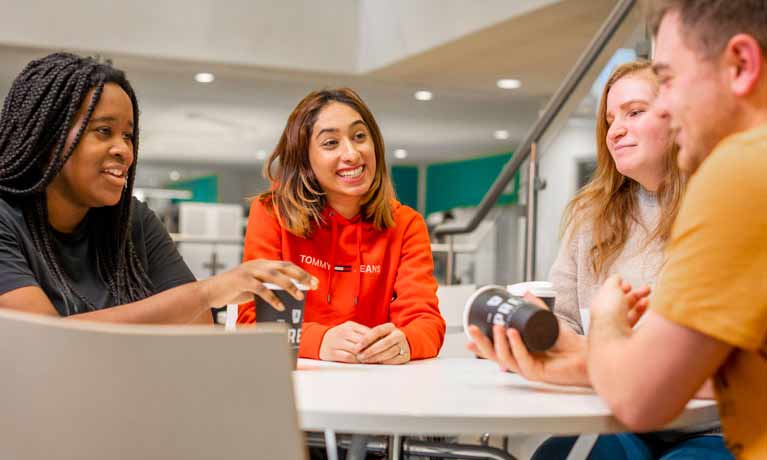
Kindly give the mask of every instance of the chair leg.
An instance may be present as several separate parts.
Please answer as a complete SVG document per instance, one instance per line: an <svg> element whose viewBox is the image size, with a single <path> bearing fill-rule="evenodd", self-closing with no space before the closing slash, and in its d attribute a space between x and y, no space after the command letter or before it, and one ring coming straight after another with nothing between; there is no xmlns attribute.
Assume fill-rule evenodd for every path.
<svg viewBox="0 0 767 460"><path fill-rule="evenodd" d="M325 444L327 456L327 460L338 460L338 451L335 432L331 430L327 430L324 432L325 438Z"/></svg>
<svg viewBox="0 0 767 460"><path fill-rule="evenodd" d="M391 435L388 439L387 460L401 460L401 453L402 449L401 436L394 434L396 435Z"/></svg>
<svg viewBox="0 0 767 460"><path fill-rule="evenodd" d="M367 435L355 434L351 436L351 441L346 457L347 460L365 460L368 450L368 443L372 437Z"/></svg>

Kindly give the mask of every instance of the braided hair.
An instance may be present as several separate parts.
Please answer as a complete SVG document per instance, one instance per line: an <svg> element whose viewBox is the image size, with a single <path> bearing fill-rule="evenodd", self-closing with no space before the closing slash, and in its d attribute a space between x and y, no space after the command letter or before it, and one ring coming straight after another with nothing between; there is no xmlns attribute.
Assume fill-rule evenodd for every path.
<svg viewBox="0 0 767 460"><path fill-rule="evenodd" d="M136 96L124 73L95 59L67 53L55 53L29 63L15 80L5 100L0 118L0 197L19 204L37 250L42 256L65 303L65 315L95 310L96 306L76 289L62 267L53 245L53 234L48 219L45 191L75 150L89 122L106 83L116 83L129 96L133 109L134 143L134 161L128 172L127 185L117 205L90 209L87 222L89 237L95 246L97 274L107 286L113 304L118 305L142 299L152 294L152 285L135 251L131 235L131 206L138 146L139 112ZM82 124L78 128L73 142L66 147L66 139L75 122L76 116L91 90L93 90Z"/></svg>

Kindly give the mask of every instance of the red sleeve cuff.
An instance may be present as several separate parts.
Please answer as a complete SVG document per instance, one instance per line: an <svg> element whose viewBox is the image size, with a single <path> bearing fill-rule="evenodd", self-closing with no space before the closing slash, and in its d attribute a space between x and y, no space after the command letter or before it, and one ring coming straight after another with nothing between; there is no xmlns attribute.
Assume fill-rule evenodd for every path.
<svg viewBox="0 0 767 460"><path fill-rule="evenodd" d="M415 321L401 328L407 338L410 349L411 360L434 358L437 356L441 347L444 337L445 330L444 325L432 324L425 324L420 321Z"/></svg>
<svg viewBox="0 0 767 460"><path fill-rule="evenodd" d="M312 322L310 323L304 323L302 327L301 338L299 350L299 358L320 359L320 349L325 333L332 327Z"/></svg>

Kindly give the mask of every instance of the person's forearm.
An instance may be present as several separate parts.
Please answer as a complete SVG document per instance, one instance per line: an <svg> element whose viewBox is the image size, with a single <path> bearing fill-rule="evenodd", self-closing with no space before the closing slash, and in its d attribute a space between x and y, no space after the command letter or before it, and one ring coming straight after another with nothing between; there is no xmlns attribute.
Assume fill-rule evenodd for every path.
<svg viewBox="0 0 767 460"><path fill-rule="evenodd" d="M561 356L566 357L566 361L562 362L567 364L564 367L570 370L561 380L550 382L552 383L589 387L593 386L590 379L588 371L588 337L578 334L578 330L566 323L560 320L560 334L563 333L561 329L565 327L569 327L579 335L574 335L566 353L560 353Z"/></svg>
<svg viewBox="0 0 767 460"><path fill-rule="evenodd" d="M596 317L592 321L589 339L588 372L593 386L599 395L605 400L615 416L632 431L647 431L660 428L680 413L686 403L692 396L694 389L688 394L683 394L683 384L673 374L663 371L664 367L661 363L663 350L658 348L660 344L651 336L632 331L626 323L617 323L610 319Z"/></svg>
<svg viewBox="0 0 767 460"><path fill-rule="evenodd" d="M588 340L588 352L587 365L589 380L597 392L607 403L618 418L627 425L633 425L640 422L635 419L636 414L641 412L642 391L641 385L643 381L641 360L637 362L634 356L630 341L633 332L623 323L616 322L611 318L592 318ZM648 397L653 392L648 391Z"/></svg>
<svg viewBox="0 0 767 460"><path fill-rule="evenodd" d="M211 308L203 308L198 315L189 322L189 324L193 324L210 325L214 324L214 316Z"/></svg>
<svg viewBox="0 0 767 460"><path fill-rule="evenodd" d="M210 306L207 301L207 295L204 282L192 282L170 289L136 302L70 316L66 319L121 323L146 324L166 324L211 323Z"/></svg>

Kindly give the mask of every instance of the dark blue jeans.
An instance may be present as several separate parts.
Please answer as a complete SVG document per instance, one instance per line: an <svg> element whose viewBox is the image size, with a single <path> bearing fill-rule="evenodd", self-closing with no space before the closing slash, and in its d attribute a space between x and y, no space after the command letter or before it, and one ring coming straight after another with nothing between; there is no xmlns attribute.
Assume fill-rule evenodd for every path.
<svg viewBox="0 0 767 460"><path fill-rule="evenodd" d="M663 442L653 439L651 435L638 435L630 433L623 433L615 435L603 435L599 437L587 459L591 460L733 460L733 455L726 449L722 436L708 435L697 435L672 444ZM564 460L567 456L575 443L577 437L554 437L547 440L537 449L532 458L534 460Z"/></svg>

